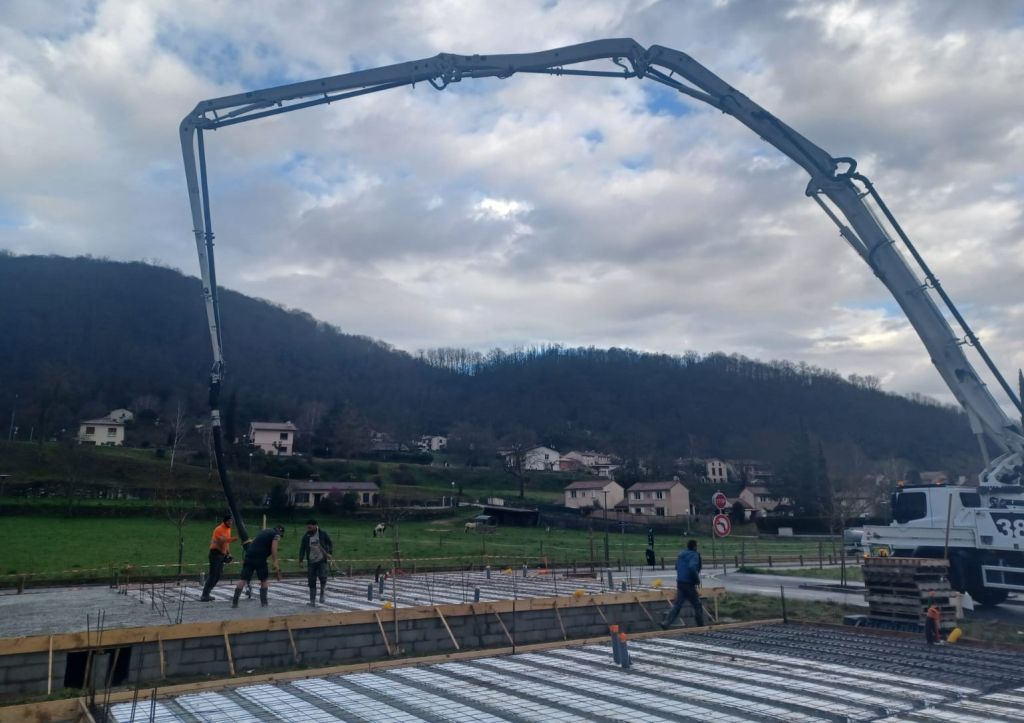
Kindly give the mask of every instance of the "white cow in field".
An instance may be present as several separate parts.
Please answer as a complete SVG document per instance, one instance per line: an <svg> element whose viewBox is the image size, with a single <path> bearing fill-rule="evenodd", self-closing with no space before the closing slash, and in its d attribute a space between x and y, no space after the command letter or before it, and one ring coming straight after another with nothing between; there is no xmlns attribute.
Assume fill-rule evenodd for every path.
<svg viewBox="0 0 1024 723"><path fill-rule="evenodd" d="M470 521L471 522L466 522L464 528L464 532L468 533L469 531L477 529L479 523Z"/></svg>
<svg viewBox="0 0 1024 723"><path fill-rule="evenodd" d="M383 535L386 530L386 523L378 523L373 530L373 535L375 538L379 535Z"/></svg>

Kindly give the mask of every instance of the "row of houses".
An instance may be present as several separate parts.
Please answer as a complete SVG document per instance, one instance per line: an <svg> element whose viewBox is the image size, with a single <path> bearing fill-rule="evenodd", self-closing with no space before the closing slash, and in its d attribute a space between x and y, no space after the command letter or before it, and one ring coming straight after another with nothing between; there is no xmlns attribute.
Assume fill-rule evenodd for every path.
<svg viewBox="0 0 1024 723"><path fill-rule="evenodd" d="M630 514L660 517L680 517L696 514L701 506L710 505L710 499L699 504L692 500L689 489L678 480L646 482L635 483L626 490L615 480L580 480L569 484L564 490L564 506L574 509L599 509L614 510ZM747 486L734 498L729 500L730 506L737 502L743 507L746 519L770 514L787 504L786 500L774 494L765 486Z"/></svg>
<svg viewBox="0 0 1024 723"><path fill-rule="evenodd" d="M536 446L523 451L502 450L498 453L504 456L506 467L513 467L518 464L525 471L585 472L610 480L620 465L619 460L610 454L589 450L582 451L574 450L563 455L553 448L545 446Z"/></svg>

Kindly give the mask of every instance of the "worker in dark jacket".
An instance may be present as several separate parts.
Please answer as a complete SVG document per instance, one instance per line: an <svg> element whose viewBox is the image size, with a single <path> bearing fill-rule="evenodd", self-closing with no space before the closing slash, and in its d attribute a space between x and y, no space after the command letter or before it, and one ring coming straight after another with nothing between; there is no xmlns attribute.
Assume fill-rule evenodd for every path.
<svg viewBox="0 0 1024 723"><path fill-rule="evenodd" d="M311 519L307 523L307 530L301 541L299 555L299 561L300 567L308 558L308 565L307 569L309 592L309 606L316 607L316 596L317 580L321 581L319 600L322 605L325 601L325 591L328 569L328 561L333 552L333 543L327 532L320 529L316 520Z"/></svg>
<svg viewBox="0 0 1024 723"><path fill-rule="evenodd" d="M697 588L700 584L700 572L702 568L701 556L697 550L697 541L692 539L687 542L687 548L679 553L676 562L677 596L672 608L660 624L662 628L666 629L673 624L681 611L684 602L688 602L693 606L696 623L699 627L704 625L703 609Z"/></svg>
<svg viewBox="0 0 1024 723"><path fill-rule="evenodd" d="M268 606L268 593L269 581L268 558L271 560L279 582L282 578L278 555L279 541L284 535L284 526L278 525L273 528L263 530L255 536L249 544L244 558L241 573L234 592L232 603L232 607L237 607L241 593L246 584L250 583L254 574L258 577L260 584L260 600L263 607Z"/></svg>

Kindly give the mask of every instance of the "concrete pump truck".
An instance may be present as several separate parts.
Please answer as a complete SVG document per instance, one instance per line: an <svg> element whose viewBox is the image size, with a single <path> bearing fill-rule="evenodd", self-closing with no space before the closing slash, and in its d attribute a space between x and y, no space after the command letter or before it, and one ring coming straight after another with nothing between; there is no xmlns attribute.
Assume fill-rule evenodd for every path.
<svg viewBox="0 0 1024 723"><path fill-rule="evenodd" d="M990 392L964 353L968 346L978 354L1019 414L1021 403L877 191L852 158L832 156L686 54L660 45L645 48L629 38L599 40L535 53L491 55L440 54L433 57L201 101L184 117L179 129L209 333L213 352L209 381L212 434L220 479L242 541L249 539L223 459L219 395L225 372L204 139L205 133L241 123L419 83L442 90L454 83L487 77L504 79L519 74L648 80L680 92L687 102L705 103L740 122L805 170L810 178L805 192L837 226L840 234L892 294L923 343L942 379L965 411L986 465L974 487L904 487L894 497L892 525L865 528L865 544L895 554L950 558L953 587L970 593L981 604L998 604L1013 590L1024 590L1024 436L1021 424L1010 418ZM955 334L947 313L963 334Z"/></svg>

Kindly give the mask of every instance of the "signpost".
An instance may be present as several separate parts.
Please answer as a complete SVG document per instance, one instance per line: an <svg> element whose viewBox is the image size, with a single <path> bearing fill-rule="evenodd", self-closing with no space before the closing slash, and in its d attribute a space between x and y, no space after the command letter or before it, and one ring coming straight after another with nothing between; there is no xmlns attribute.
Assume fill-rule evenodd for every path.
<svg viewBox="0 0 1024 723"><path fill-rule="evenodd" d="M713 520L713 528L715 536L720 537L728 536L732 530L732 524L730 518L724 514L717 514Z"/></svg>
<svg viewBox="0 0 1024 723"><path fill-rule="evenodd" d="M728 499L724 492L720 490L714 493L712 497L712 502L715 508L719 511L712 520L712 551L713 561L717 561L717 555L715 549L715 539L718 537L723 537L727 535L731 532L731 523L726 515L721 514L728 505ZM727 525L725 532L719 532L719 518L724 519ZM714 568L717 562L713 562Z"/></svg>

